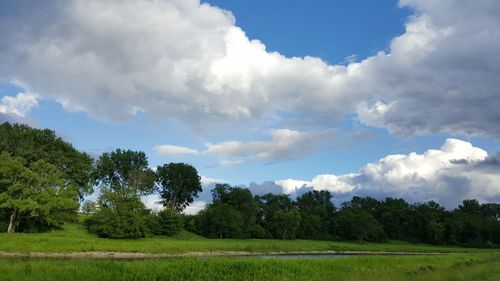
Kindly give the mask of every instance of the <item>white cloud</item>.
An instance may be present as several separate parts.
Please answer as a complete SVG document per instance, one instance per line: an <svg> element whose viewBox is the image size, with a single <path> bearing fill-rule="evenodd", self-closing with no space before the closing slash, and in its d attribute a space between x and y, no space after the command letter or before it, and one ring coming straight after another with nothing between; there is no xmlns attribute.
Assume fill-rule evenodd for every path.
<svg viewBox="0 0 500 281"><path fill-rule="evenodd" d="M239 165L245 163L245 160L239 159L231 160L225 159L220 161L220 165L225 166L232 166Z"/></svg>
<svg viewBox="0 0 500 281"><path fill-rule="evenodd" d="M245 163L245 159L251 159L255 158L269 162L275 162L288 160L302 156L316 149L329 137L333 135L333 131L329 130L318 132L304 132L287 129L276 129L270 131L271 139L267 141L250 141L246 142L238 141L227 141L213 144L208 142L204 151L200 152L194 149L185 147L170 145L161 145L154 147L157 154L173 154L212 155L224 158L230 158L221 160L221 165L233 165Z"/></svg>
<svg viewBox="0 0 500 281"><path fill-rule="evenodd" d="M465 199L477 199L481 202L498 202L500 198L500 153L490 156L482 149L474 146L468 142L456 139L447 139L439 149L430 149L422 153L397 154L385 156L378 161L365 165L359 172L341 175L325 174L316 176L311 180L288 179L264 182L260 184L251 183L247 186L254 195L262 195L267 193L282 194L287 194L294 198L306 192L313 190L327 190L333 193L335 203L339 204L345 201L351 200L352 196L370 196L381 200L387 197L403 198L412 203L420 203L433 200L448 208L455 208ZM203 191L197 201L195 209L211 201L211 191L216 183L221 183L225 181L202 177Z"/></svg>
<svg viewBox="0 0 500 281"><path fill-rule="evenodd" d="M388 196L403 198L412 202L420 202L434 200L448 207L455 207L464 199L473 198L485 202L497 202L500 198L500 177L498 170L485 168L489 165L494 165L498 168L498 163L489 158L487 152L474 146L468 142L455 139L447 139L440 149L430 149L422 154L412 153L405 155L400 154L387 156L374 163L367 164L359 173L342 175L318 175L310 181L296 180L291 179L274 182L283 188L283 192L289 194L295 193L302 188L308 187L317 190L328 190L335 193L335 198L349 200L353 195L370 196L381 198Z"/></svg>
<svg viewBox="0 0 500 281"><path fill-rule="evenodd" d="M17 79L47 98L59 101L67 110L84 111L99 119L124 120L144 111L150 118L179 120L192 127L214 126L223 122L257 119L279 112L299 113L319 126L330 127L344 114L359 111L360 120L366 124L387 128L393 132L404 135L446 132L500 136L499 116L500 56L499 2L494 0L483 0L470 2L401 0L399 5L409 7L416 12L407 22L405 33L393 39L388 53L381 52L360 62L350 61L348 65L330 65L315 57L287 58L277 52L268 52L264 44L257 40L250 40L236 24L231 13L195 0L133 1L58 0L31 10L19 2L20 7L11 7L12 15L1 17L0 76L6 79Z"/></svg>
<svg viewBox="0 0 500 281"><path fill-rule="evenodd" d="M213 144L208 143L204 153L211 155L215 155L223 157L235 157L240 158L255 157L262 160L273 162L287 160L301 156L310 152L323 142L325 138L332 134L331 131L317 132L304 132L287 129L270 130L271 140L267 141L252 141L246 142L234 141L230 141Z"/></svg>
<svg viewBox="0 0 500 281"><path fill-rule="evenodd" d="M217 179L212 178L208 177L202 175L200 180L203 187L212 185L214 184L223 182L223 180Z"/></svg>
<svg viewBox="0 0 500 281"><path fill-rule="evenodd" d="M36 95L28 93L18 93L15 97L9 96L5 96L1 99L0 104L0 113L5 114L12 115L20 117L24 117L30 112L32 108L38 106L38 99Z"/></svg>
<svg viewBox="0 0 500 281"><path fill-rule="evenodd" d="M201 201L195 201L186 208L183 212L185 214L192 215L196 214L205 208L208 203L209 202Z"/></svg>
<svg viewBox="0 0 500 281"><path fill-rule="evenodd" d="M354 186L345 181L349 179L352 175L337 176L329 174L322 174L314 177L311 181L297 180L292 179L280 180L274 182L283 187L283 192L287 194L291 194L304 187L310 187L316 190L327 190L331 192L341 193L344 192L349 192L353 190Z"/></svg>
<svg viewBox="0 0 500 281"><path fill-rule="evenodd" d="M311 185L310 181L299 180L289 179L284 179L286 180L281 180L275 181L276 184L282 187L283 191L283 193L288 194L294 193L296 190L301 188L302 187Z"/></svg>
<svg viewBox="0 0 500 281"><path fill-rule="evenodd" d="M168 155L174 155L187 154L196 155L200 153L197 150L185 147L172 145L159 145L154 148L154 150L157 154Z"/></svg>
<svg viewBox="0 0 500 281"><path fill-rule="evenodd" d="M374 95L359 105L358 112L360 120L366 124L385 128L394 133L404 135L426 134L438 132L477 135L500 136L500 127L498 123L500 112L496 108L500 107L499 88L500 82L497 78L500 74L500 60L498 54L500 47L500 19L497 15L500 10L500 2L485 0L471 2L463 1L425 1L402 0L399 5L409 7L415 10L415 15L407 20L406 33L393 39L389 54L382 53L364 61L359 65L363 74L362 85L370 87Z"/></svg>
<svg viewBox="0 0 500 281"><path fill-rule="evenodd" d="M33 125L32 121L27 115L33 108L38 106L38 99L37 95L32 94L28 93L19 93L15 96L4 96L0 101L0 123L6 122L17 123L24 123Z"/></svg>

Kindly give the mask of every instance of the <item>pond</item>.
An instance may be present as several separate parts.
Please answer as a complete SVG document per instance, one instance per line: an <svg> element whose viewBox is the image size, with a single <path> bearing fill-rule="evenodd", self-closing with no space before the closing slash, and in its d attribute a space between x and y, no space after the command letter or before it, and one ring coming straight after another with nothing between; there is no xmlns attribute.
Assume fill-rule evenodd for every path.
<svg viewBox="0 0 500 281"><path fill-rule="evenodd" d="M264 255L254 256L264 259L326 259L324 258L331 259L340 259L355 256L357 255L334 254L276 254L274 255Z"/></svg>

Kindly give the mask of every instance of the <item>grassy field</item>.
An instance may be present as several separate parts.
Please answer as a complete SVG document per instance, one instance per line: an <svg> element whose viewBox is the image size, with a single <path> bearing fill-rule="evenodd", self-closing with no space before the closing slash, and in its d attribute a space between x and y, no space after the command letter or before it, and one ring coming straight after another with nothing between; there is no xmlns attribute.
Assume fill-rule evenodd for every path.
<svg viewBox="0 0 500 281"><path fill-rule="evenodd" d="M264 259L257 257L193 257L139 260L27 258L0 258L0 280L70 280L74 281L107 280L241 280L361 280L365 281L374 280L381 281L388 280L486 280L500 280L500 250L487 250L434 246L401 242L360 244L343 242L294 240L290 241L266 240L214 240L201 237L188 232L183 232L176 237L168 238L160 237L135 240L113 240L99 238L87 232L81 225L73 224L52 232L36 234L0 234L0 252L44 252L51 253L92 251L176 254L190 252L211 252L234 251L257 252L340 251L352 251L443 252L450 253L445 255L399 256L353 256L337 259L328 258L304 259Z"/></svg>
<svg viewBox="0 0 500 281"><path fill-rule="evenodd" d="M161 260L135 260L131 261L103 260L69 260L47 259L0 259L0 280L26 280L69 280L76 281L101 280L105 281L136 280L262 280L270 281L275 280L361 280L365 281L374 280L381 281L388 280L447 280L459 281L500 280L500 255L496 253L472 253L470 254L454 254L435 256L406 256L402 257L386 256L370 256L350 257L342 259L266 260L254 258L180 258Z"/></svg>
<svg viewBox="0 0 500 281"><path fill-rule="evenodd" d="M99 238L89 233L79 224L66 225L63 229L46 233L32 234L15 233L11 234L4 233L0 234L0 251L7 252L83 252L94 251L117 252L174 253L223 251L268 252L326 251L390 251L413 252L476 252L480 250L463 248L439 246L433 246L422 244L413 244L404 242L378 243L356 243L325 241L295 240L262 240L250 239L246 240L226 239L222 240L214 239L207 239L185 231L173 238L160 237L135 240L116 240Z"/></svg>

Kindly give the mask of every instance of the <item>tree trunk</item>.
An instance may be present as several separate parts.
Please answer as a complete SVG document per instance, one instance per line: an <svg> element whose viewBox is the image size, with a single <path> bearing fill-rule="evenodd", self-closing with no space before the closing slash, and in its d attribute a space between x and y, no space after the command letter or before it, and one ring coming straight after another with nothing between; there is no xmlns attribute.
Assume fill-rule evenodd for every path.
<svg viewBox="0 0 500 281"><path fill-rule="evenodd" d="M11 214L8 228L7 232L9 233L13 233L15 230L15 225L17 214L17 209L14 209L13 213Z"/></svg>

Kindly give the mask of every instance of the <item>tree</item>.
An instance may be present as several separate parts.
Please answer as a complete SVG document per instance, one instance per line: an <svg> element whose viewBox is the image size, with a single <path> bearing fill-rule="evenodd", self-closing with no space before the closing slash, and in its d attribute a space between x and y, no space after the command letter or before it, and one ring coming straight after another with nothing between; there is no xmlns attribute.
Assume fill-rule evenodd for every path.
<svg viewBox="0 0 500 281"><path fill-rule="evenodd" d="M307 239L321 239L330 238L330 228L333 217L336 211L335 205L331 202L332 194L328 191L318 191L314 190L303 194L303 195L297 198L297 205L300 211L301 217L301 223L298 231L299 237Z"/></svg>
<svg viewBox="0 0 500 281"><path fill-rule="evenodd" d="M422 241L436 244L444 241L445 230L444 221L446 210L437 203L433 201L430 201L425 203L414 206L415 226L417 237Z"/></svg>
<svg viewBox="0 0 500 281"><path fill-rule="evenodd" d="M296 209L286 211L284 210L279 210L274 213L268 224L269 230L273 237L279 239L292 239L296 238L296 234L301 221L301 217L300 212Z"/></svg>
<svg viewBox="0 0 500 281"><path fill-rule="evenodd" d="M161 202L163 206L176 212L180 212L186 208L189 204L193 202L193 198L197 197L197 193L202 191L200 179L196 169L190 165L183 163L171 163L157 167L156 176L161 198L162 198Z"/></svg>
<svg viewBox="0 0 500 281"><path fill-rule="evenodd" d="M10 213L7 232L15 232L20 225L22 229L34 228L36 230L46 228L50 228L59 225L68 220L75 215L78 208L78 194L70 181L63 178L63 173L57 167L42 160L31 163L27 168L23 159L11 157L7 152L0 153L0 208L8 210Z"/></svg>
<svg viewBox="0 0 500 281"><path fill-rule="evenodd" d="M263 228L268 232L271 237L279 239L295 239L301 219L300 213L289 197L286 195L275 195L270 193L260 197L260 204L262 209L259 220Z"/></svg>
<svg viewBox="0 0 500 281"><path fill-rule="evenodd" d="M378 205L376 215L377 215L376 219L383 225L384 230L389 238L392 239L404 240L403 239L411 240L414 231L411 226L411 209L409 204L405 200L401 199L387 198Z"/></svg>
<svg viewBox="0 0 500 281"><path fill-rule="evenodd" d="M380 241L385 239L385 234L381 225L370 213L363 209L346 205L341 209L336 218L336 228L337 232L343 239L360 241L362 243L365 241Z"/></svg>
<svg viewBox="0 0 500 281"><path fill-rule="evenodd" d="M139 196L143 194L148 194L153 191L154 183L154 174L152 170L148 168L148 162L145 153L118 149L110 153L103 153L98 160L93 176L97 185L99 185L101 193L99 200L100 209L87 221L87 228L102 237L117 238L134 238L143 237L148 234L149 230L146 219L149 215Z"/></svg>
<svg viewBox="0 0 500 281"><path fill-rule="evenodd" d="M212 192L213 199L211 203L215 205L220 204L226 204L232 207L237 211L238 211L243 220L243 223L240 236L245 238L252 237L261 238L263 235L263 230L257 223L257 216L259 212L259 207L257 202L252 195L252 193L247 188L233 187L227 184L216 184Z"/></svg>
<svg viewBox="0 0 500 281"><path fill-rule="evenodd" d="M147 158L144 152L140 152L128 150L118 149L109 153L103 153L98 160L93 175L96 184L103 188L107 188L123 196L142 194L148 194L153 191L154 183L154 173L148 166Z"/></svg>
<svg viewBox="0 0 500 281"><path fill-rule="evenodd" d="M239 212L229 205L224 203L219 204L210 204L206 209L201 211L197 217L197 223L200 233L205 236L211 238L239 238L241 235L241 231L243 223L243 220Z"/></svg>
<svg viewBox="0 0 500 281"><path fill-rule="evenodd" d="M149 234L150 230L146 220L149 216L149 212L145 207L138 196L124 197L120 194L105 188L99 199L99 203L100 209L84 222L91 233L92 232L103 238L113 238L117 239L132 238L142 238Z"/></svg>
<svg viewBox="0 0 500 281"><path fill-rule="evenodd" d="M93 159L87 154L79 151L56 135L54 131L47 129L43 130L32 128L27 125L4 123L0 127L0 151L8 152L13 157L20 157L29 165L39 160L42 160L55 166L63 173L63 177L71 183L71 186L77 190L80 201L86 195L92 192L91 174L93 166Z"/></svg>

